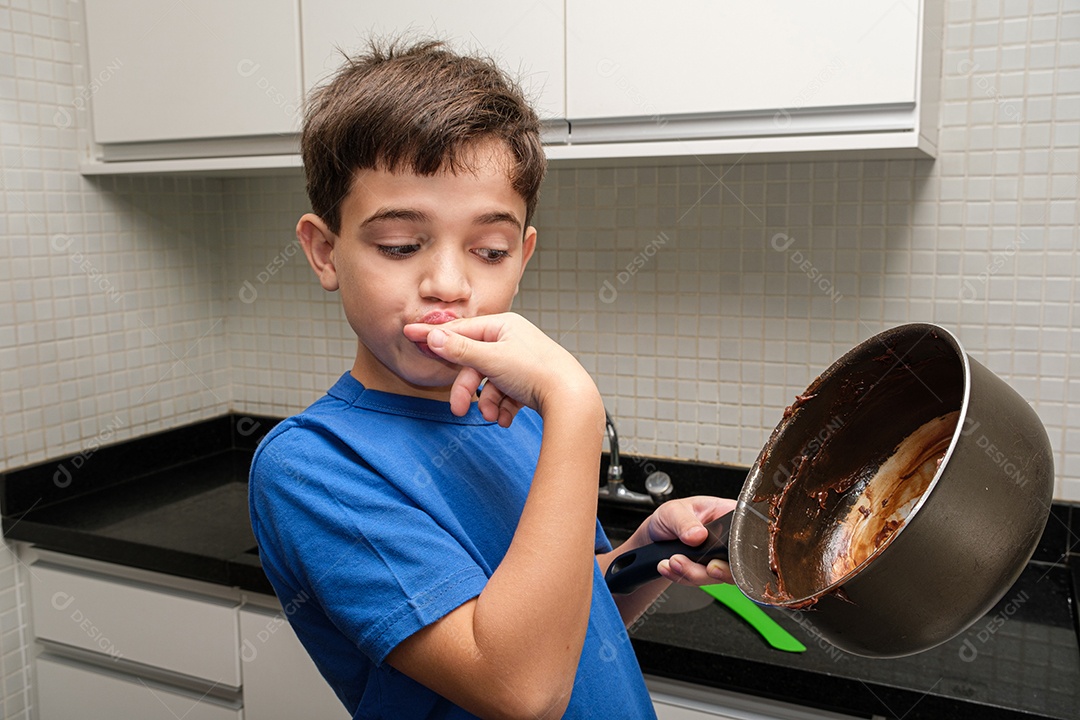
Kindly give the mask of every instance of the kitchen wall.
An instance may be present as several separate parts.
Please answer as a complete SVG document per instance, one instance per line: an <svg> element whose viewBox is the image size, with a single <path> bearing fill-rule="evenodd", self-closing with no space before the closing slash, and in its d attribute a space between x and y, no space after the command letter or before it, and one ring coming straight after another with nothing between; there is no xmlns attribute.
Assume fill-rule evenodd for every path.
<svg viewBox="0 0 1080 720"><path fill-rule="evenodd" d="M1061 11L1056 3L949 4L939 157L932 161L854 161L753 164L751 157L719 164L707 159L681 167L553 168L545 184L537 219L539 247L516 307L571 349L594 375L631 451L654 455L749 465L793 396L855 343L887 327L910 321L934 321L954 330L971 355L1003 377L1037 408L1055 448L1058 498L1080 500L1080 333L1074 330L1080 269L1077 206L1080 147L1080 8ZM307 206L301 179L227 180L225 199L229 347L234 407L241 412L280 414L298 412L348 367L354 342L336 303L320 289L294 240L292 227Z"/></svg>
<svg viewBox="0 0 1080 720"><path fill-rule="evenodd" d="M516 307L575 352L599 382L631 452L749 465L793 395L852 344L886 327L908 321L938 321L956 332L971 354L1004 377L1035 406L1051 434L1058 474L1055 497L1080 501L1080 372L1076 277L1080 274L1077 204L1080 163L1080 11L1075 4L949 2L945 46L941 147L937 161L702 162L675 168L551 169L537 218L541 244ZM235 410L281 415L300 410L350 365L354 342L333 297L320 290L293 240L294 221L307 207L300 177L249 179L131 178L89 180L78 175L77 134L85 131L85 102L106 78L87 78L78 60L78 6L60 0L22 1L0 6L0 303L0 396L4 402L1 470L80 452L90 462L96 446ZM0 715L18 718L27 705L24 567L0 547Z"/></svg>
<svg viewBox="0 0 1080 720"><path fill-rule="evenodd" d="M77 133L86 131L85 106L94 86L76 61L79 6L61 0L4 3L0 10L0 314L0 397L3 406L0 471L79 452L90 463L98 446L223 413L230 407L222 212L222 181L180 178L112 178L90 181L77 173ZM25 717L31 703L26 598L27 569L6 545L0 544L0 718Z"/></svg>

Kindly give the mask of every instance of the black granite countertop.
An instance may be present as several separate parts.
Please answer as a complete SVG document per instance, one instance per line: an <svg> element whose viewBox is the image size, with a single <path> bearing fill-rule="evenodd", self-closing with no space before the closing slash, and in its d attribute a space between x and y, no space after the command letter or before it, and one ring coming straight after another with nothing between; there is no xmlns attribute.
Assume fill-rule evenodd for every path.
<svg viewBox="0 0 1080 720"><path fill-rule="evenodd" d="M1080 718L1080 651L1075 600L1080 592L1080 557L1069 554L1080 550L1080 508L1056 504L1036 556L998 606L963 634L942 646L909 658L873 660L847 655L816 636L811 615L766 608L767 613L809 648L795 655L770 648L747 624L717 602L683 614L648 613L628 630L645 673L856 715L915 720L923 718ZM273 593L260 567L247 515L247 471L256 443L277 419L227 416L8 473L0 479L4 537L53 550L264 593ZM672 475L677 495L707 494L736 496L747 469L624 457L627 486L641 491L645 475L657 468ZM604 504L600 509L601 522L614 533L632 531L648 511Z"/></svg>
<svg viewBox="0 0 1080 720"><path fill-rule="evenodd" d="M257 441L277 422L276 418L227 416L11 472L0 477L4 537L48 549L272 595L273 590L261 569L248 517L247 476Z"/></svg>

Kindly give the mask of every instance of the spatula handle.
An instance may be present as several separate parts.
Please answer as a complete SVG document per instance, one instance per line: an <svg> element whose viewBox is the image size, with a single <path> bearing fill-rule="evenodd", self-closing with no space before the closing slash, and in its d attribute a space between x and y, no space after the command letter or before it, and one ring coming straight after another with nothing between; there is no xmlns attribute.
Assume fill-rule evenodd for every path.
<svg viewBox="0 0 1080 720"><path fill-rule="evenodd" d="M682 554L694 562L706 564L713 559L728 560L728 539L733 513L729 513L704 525L709 532L705 541L696 546L690 546L678 540L660 541L627 551L614 559L604 576L609 590L613 593L624 594L632 592L645 583L660 577L657 567L659 562L676 554Z"/></svg>

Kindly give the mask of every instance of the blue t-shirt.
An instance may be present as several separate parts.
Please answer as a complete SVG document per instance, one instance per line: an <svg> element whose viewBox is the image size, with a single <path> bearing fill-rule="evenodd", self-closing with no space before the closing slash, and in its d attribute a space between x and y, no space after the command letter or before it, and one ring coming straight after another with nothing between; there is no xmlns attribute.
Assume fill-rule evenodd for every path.
<svg viewBox="0 0 1080 720"><path fill-rule="evenodd" d="M400 642L479 594L509 548L522 511L539 455L542 425L538 414L523 408L508 429L485 421L474 403L465 417L454 417L447 403L369 390L346 372L323 399L272 429L256 450L250 476L250 513L263 567L296 634L353 718L471 718L470 714L383 662ZM655 718L652 706L624 625L597 566L594 575L590 620L566 717ZM597 524L596 552L607 552L611 547Z"/></svg>

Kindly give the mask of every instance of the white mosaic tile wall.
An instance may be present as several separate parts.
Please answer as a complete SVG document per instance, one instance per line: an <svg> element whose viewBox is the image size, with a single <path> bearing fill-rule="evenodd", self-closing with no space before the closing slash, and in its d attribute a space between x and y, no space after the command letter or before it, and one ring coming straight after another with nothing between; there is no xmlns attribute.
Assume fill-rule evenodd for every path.
<svg viewBox="0 0 1080 720"><path fill-rule="evenodd" d="M81 37L78 6L62 0L0 3L0 360L0 400L3 406L0 471L76 452L91 458L97 446L225 413L231 398L226 350L223 258L220 180L125 178L89 181L77 173L77 134L85 125L85 81L73 38ZM0 540L0 718L30 718L31 704L25 569Z"/></svg>

